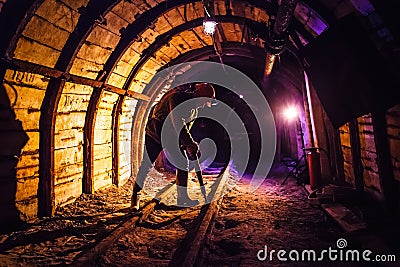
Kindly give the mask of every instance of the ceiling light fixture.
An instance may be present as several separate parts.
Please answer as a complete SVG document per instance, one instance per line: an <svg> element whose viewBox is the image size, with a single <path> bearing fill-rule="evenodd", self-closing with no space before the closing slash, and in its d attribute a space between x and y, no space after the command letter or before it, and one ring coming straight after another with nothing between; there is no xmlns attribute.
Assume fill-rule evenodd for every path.
<svg viewBox="0 0 400 267"><path fill-rule="evenodd" d="M213 35L215 31L217 23L214 19L210 17L206 17L203 22L204 32L209 35Z"/></svg>
<svg viewBox="0 0 400 267"><path fill-rule="evenodd" d="M217 22L215 21L214 17L211 16L206 7L203 1L203 5L205 13L205 17L203 21L203 29L205 33L209 35L213 35L216 29Z"/></svg>
<svg viewBox="0 0 400 267"><path fill-rule="evenodd" d="M284 110L283 114L287 120L293 120L299 116L298 111L296 107L294 106L290 106L288 107Z"/></svg>

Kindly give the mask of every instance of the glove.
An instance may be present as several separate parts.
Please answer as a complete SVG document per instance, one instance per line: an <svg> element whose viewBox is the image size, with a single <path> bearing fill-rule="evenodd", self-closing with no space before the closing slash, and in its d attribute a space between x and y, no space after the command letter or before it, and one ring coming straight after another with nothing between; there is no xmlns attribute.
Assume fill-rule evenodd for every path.
<svg viewBox="0 0 400 267"><path fill-rule="evenodd" d="M194 142L191 143L185 146L185 149L187 153L189 160L195 160L200 157L200 152L198 143Z"/></svg>

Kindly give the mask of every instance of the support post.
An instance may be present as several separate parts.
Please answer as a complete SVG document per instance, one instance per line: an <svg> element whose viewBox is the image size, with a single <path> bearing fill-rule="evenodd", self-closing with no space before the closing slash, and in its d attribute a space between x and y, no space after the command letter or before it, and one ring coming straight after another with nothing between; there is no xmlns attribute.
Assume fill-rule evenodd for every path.
<svg viewBox="0 0 400 267"><path fill-rule="evenodd" d="M113 160L112 174L113 173L112 179L112 183L118 187L119 187L120 178L119 171L120 164L119 159L120 149L119 151L119 146L120 124L120 119L122 106L124 102L125 97L123 96L119 96L116 104L114 107L112 115L112 131L113 139L112 144L113 152L112 156Z"/></svg>
<svg viewBox="0 0 400 267"><path fill-rule="evenodd" d="M102 88L94 88L92 94L88 107L85 121L84 134L84 148L83 153L84 161L82 191L83 193L94 194L94 134L95 122L97 114L98 106L100 102L99 100L101 96L102 92Z"/></svg>
<svg viewBox="0 0 400 267"><path fill-rule="evenodd" d="M358 125L357 119L353 119L349 122L350 140L351 145L352 161L352 165L354 173L355 179L355 186L357 191L361 193L364 192L363 170L363 168L361 160L360 141Z"/></svg>
<svg viewBox="0 0 400 267"><path fill-rule="evenodd" d="M62 78L56 79L52 78L49 83L41 107L41 114L39 122L40 135L39 146L39 175L38 198L38 217L53 216L55 211L54 172L55 167L54 164L54 144L55 124L58 105L61 95L62 90L58 89L64 87L65 82Z"/></svg>
<svg viewBox="0 0 400 267"><path fill-rule="evenodd" d="M385 207L388 213L388 214L395 215L398 211L398 186L395 181L394 176L390 150L387 131L386 114L384 110L380 110L372 113L372 121L374 132L374 138L376 147L377 157L377 161L379 177L384 200Z"/></svg>

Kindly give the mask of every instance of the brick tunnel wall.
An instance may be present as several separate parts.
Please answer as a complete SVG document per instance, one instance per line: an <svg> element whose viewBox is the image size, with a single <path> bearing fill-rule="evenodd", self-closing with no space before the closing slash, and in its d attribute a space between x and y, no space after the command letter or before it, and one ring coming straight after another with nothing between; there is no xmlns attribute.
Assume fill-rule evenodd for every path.
<svg viewBox="0 0 400 267"><path fill-rule="evenodd" d="M95 191L101 188L103 188L112 184L112 151L113 146L112 143L112 112L114 107L114 103L117 101L118 95L113 93L107 92L103 92L101 98L99 106L97 110L95 127L94 134L94 189Z"/></svg>
<svg viewBox="0 0 400 267"><path fill-rule="evenodd" d="M118 184L123 184L134 172L140 157L139 142L131 138L141 130L134 127L136 120L142 129L146 118L142 116L134 117L137 105L146 101L143 95L137 97L132 92L140 94L158 69L182 55L196 49L213 46L213 38L203 33L201 25L174 34L151 54L147 55L149 49L156 41L158 37L183 24L204 17L204 11L201 1L181 5L167 10L153 21L149 21L137 35L127 42L108 71L104 71L111 57L124 37L124 32L146 13L163 1L144 0L130 1L117 1L92 21L85 34L80 35L85 25L76 26L90 11L90 0L44 0L31 10L32 15L16 34L16 45L9 48L7 54L10 58L47 67L55 71L60 71L66 79L65 85L60 88L60 99L56 101L56 114L54 122L54 147L50 148L49 154L54 148L54 173L50 170L54 184L54 205L61 206L72 201L82 193L82 183L85 183L85 143L93 141L93 191L111 185L116 175L119 179ZM19 157L15 169L9 169L11 179L0 190L8 192L8 205L15 205L21 218L28 221L36 217L38 209L39 153L40 139L39 122L43 100L51 79L57 80L61 76L40 75L22 71L7 70L3 84L9 100L8 119L13 123L7 136L13 134L20 135L21 143L19 151L4 151L2 156ZM240 1L230 1L228 10L227 1L214 1L214 10L216 15L232 15L267 24L269 18L267 11ZM221 22L216 37L217 41L263 47L262 41L252 37L242 23ZM323 29L314 27L318 16L303 5L296 9L295 17L313 37L318 36ZM92 140L85 140L85 128L91 101L95 102L94 130ZM100 98L96 100L93 96L94 86L67 79L71 74L91 81L102 82ZM113 118L114 111L118 101L122 101L120 114ZM73 42L76 36L83 38L73 47L66 47L66 43ZM105 85L114 86L113 93L105 90ZM0 11L4 9L5 0L0 0ZM76 49L71 56L67 51L71 49ZM144 61L137 65L144 56L148 56ZM147 92L149 96L155 92Z"/></svg>
<svg viewBox="0 0 400 267"><path fill-rule="evenodd" d="M109 73L102 72L111 55L121 41L122 33L144 13L157 5L157 1L141 0L133 2L127 1L118 1L93 23L81 42L66 68L66 76L73 75L99 81L105 75L105 84L113 86L118 89L141 93L159 68L190 51L212 45L212 38L204 33L201 25L174 35L142 63L137 73L133 73L133 79L128 81L132 70L143 56L146 49L154 43L157 37L188 21L203 17L203 8L201 2L196 2L169 9L146 27L123 50ZM18 157L15 170L8 163L9 177L8 182L1 189L10 207L14 206L22 220L29 221L36 218L38 211L39 158L40 134L39 123L43 101L51 79L58 79L49 74L38 75L25 71L6 70L3 86L9 100L7 111L12 124L6 140L13 134L22 141L18 151L14 151L16 143L10 144L10 151L2 151L2 157ZM93 148L93 179L94 191L112 184L115 176L119 178L118 184L123 184L134 172L140 155L138 147L140 143L132 139L132 131L135 120L146 120L142 117L134 118L135 111L140 99L124 94L125 91L108 92L102 90L94 117ZM82 193L85 173L85 122L88 117L89 104L93 97L94 87L67 79L64 86L60 88L60 98L56 102L56 112L54 122L54 169L51 173L54 184L54 206L61 206L74 200ZM75 48L65 46L82 30L76 28L83 14L87 13L88 0L45 0L32 10L32 15L16 34L15 47L11 47L7 54L13 59L36 64L58 71L60 55L66 54L64 50ZM224 34L218 37L221 42L240 42L256 46L262 46L261 42L243 34L243 24L223 22L219 24ZM268 16L266 11L241 2L232 3L232 15L244 17L260 22L268 22ZM216 15L227 15L225 1L214 1ZM118 118L113 118L113 113L119 98L123 100ZM117 128L113 127L114 119L118 119ZM4 0L0 4L0 10L4 10ZM119 129L116 140L113 131ZM115 161L114 151L119 151ZM113 162L118 162L118 166L113 166Z"/></svg>
<svg viewBox="0 0 400 267"><path fill-rule="evenodd" d="M381 193L379 181L378 168L376 160L377 157L374 139L374 135L372 125L371 115L366 115L361 117L357 118L360 143L360 147L361 161L363 169L363 180L365 188ZM343 164L345 181L355 186L355 173L353 168L352 147L350 139L350 131L349 122L339 128L343 160L344 158Z"/></svg>
<svg viewBox="0 0 400 267"><path fill-rule="evenodd" d="M392 165L394 174L394 178L397 180L400 185L400 105L396 105L388 110L386 114L387 128L388 134L388 138L391 156Z"/></svg>
<svg viewBox="0 0 400 267"><path fill-rule="evenodd" d="M374 137L374 130L372 125L372 121L371 114L366 115L362 116L357 119L360 139L360 143L361 161L363 169L363 174L364 186L373 193L381 194L382 192L379 177L377 159L377 154L375 142Z"/></svg>
<svg viewBox="0 0 400 267"><path fill-rule="evenodd" d="M119 178L119 183L123 184L131 177L132 173L132 153L136 153L136 151L132 151L132 127L134 115L135 114L131 111L136 109L136 107L138 100L132 98L126 97L123 102L120 120L120 130L118 140L119 138L119 167L116 171L118 172Z"/></svg>
<svg viewBox="0 0 400 267"><path fill-rule="evenodd" d="M91 94L93 89L92 87L70 83L66 83L58 105L55 129L55 171L54 175L55 181L55 199L56 205L62 205L80 196L82 192L83 166L84 165L83 158L83 131L85 122L86 112Z"/></svg>
<svg viewBox="0 0 400 267"><path fill-rule="evenodd" d="M80 16L78 9L83 6L86 6L88 0L83 0L73 1L71 0L65 1L45 0L39 7L24 29L21 36L18 41L17 46L14 52L14 58L25 60L29 62L36 63L41 65L53 67L58 59L60 52L64 46L69 36L74 29Z"/></svg>
<svg viewBox="0 0 400 267"><path fill-rule="evenodd" d="M341 126L339 130L340 134L340 139L343 158L344 175L345 181L351 184L355 185L355 181L354 172L352 164L353 164L351 147L350 138L349 123L347 123L342 126Z"/></svg>
<svg viewBox="0 0 400 267"><path fill-rule="evenodd" d="M39 178L39 125L40 109L41 105L49 79L39 75L32 74L8 70L5 75L3 84L10 102L10 111L2 110L2 117L15 117L16 121L11 124L6 122L7 131L3 132L1 140L4 149L1 153L3 157L18 157L17 164L7 164L7 169L2 175L11 177L15 175L15 180L11 179L4 183L0 187L1 196L9 196L10 192L15 194L14 199L16 208L20 211L22 219L27 220L36 217L38 201L37 194ZM1 215L7 217L7 214Z"/></svg>
<svg viewBox="0 0 400 267"><path fill-rule="evenodd" d="M379 174L378 158L374 135L373 118L370 114L358 117L357 120L360 143L360 149L362 169L362 177L364 185L364 189L370 194L381 200L383 199L383 191L381 181ZM400 188L400 132L400 105L397 105L387 110L386 115L386 119L388 139L387 141L389 146L391 159L393 176L396 181L394 184ZM349 122L339 128L340 134L341 148L344 161L343 162L345 181L355 187L355 175L353 167L352 152L350 137ZM400 201L400 197L398 195L396 200Z"/></svg>
<svg viewBox="0 0 400 267"><path fill-rule="evenodd" d="M6 52L8 58L36 64L61 72L62 75L35 74L25 71L7 70L0 93L7 95L1 100L4 105L2 117L7 124L6 132L1 133L3 150L0 156L5 159L5 171L0 193L9 207L3 217L18 215L22 220L28 221L36 217L38 210L39 160L39 148L43 148L40 136L46 129L39 129L43 100L49 89L54 90L49 84L63 76L66 84L60 88L60 99L55 102L56 112L54 122L54 147L47 148L51 154L54 149L54 172L50 169L50 175L54 182L54 206L61 206L72 201L81 194L85 183L85 155L93 158L93 191L111 185L117 176L117 184L123 184L130 176L135 174L140 157L140 134L145 124L145 110L135 116L137 107L149 108L147 96L155 97L152 91L141 94L157 70L188 52L213 45L213 38L203 33L201 25L176 33L154 50L149 50L160 36L184 24L203 17L204 12L201 0L170 8L142 27L138 35L127 41L125 32L150 10L164 1L156 0L115 1L99 16L92 8L104 5L87 0L37 0L28 13L33 15L20 24L15 36L15 48L12 44ZM267 24L269 17L266 10L253 6L244 1L220 1L213 1L215 15L232 15ZM242 22L221 22L215 39L221 42L263 47L263 43L249 34ZM304 4L299 4L295 13L296 20L310 35L315 37L325 30L325 25L316 12ZM399 180L398 108L389 111L387 121L395 178ZM379 192L376 165L374 161L374 149L366 143L360 147L365 166L363 175L367 186ZM354 183L354 173L351 168L351 150L348 127L340 128L346 180ZM329 7L338 18L353 11L350 2L342 1ZM372 136L369 117L359 119L360 140L370 140ZM93 134L85 141L85 126L91 115L88 110L94 103ZM71 74L92 81L86 85L67 79ZM0 13L12 1L0 0ZM84 152L88 142L93 146L93 154ZM93 92L100 88L101 92L99 99L95 99ZM86 30L82 19L87 19L90 24ZM114 112L118 103L122 103L120 112ZM121 40L125 41L123 49L119 47ZM66 47L67 43L72 43L77 47ZM118 55L113 58L113 53L119 48ZM95 14L94 19L83 14ZM107 85L113 86L112 93ZM76 37L81 39L74 43Z"/></svg>

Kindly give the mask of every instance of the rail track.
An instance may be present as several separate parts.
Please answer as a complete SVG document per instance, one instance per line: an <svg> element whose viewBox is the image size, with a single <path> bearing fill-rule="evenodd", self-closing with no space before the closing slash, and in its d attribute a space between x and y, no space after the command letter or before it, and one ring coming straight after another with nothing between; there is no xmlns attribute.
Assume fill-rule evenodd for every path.
<svg viewBox="0 0 400 267"><path fill-rule="evenodd" d="M187 230L184 236L175 240L175 244L171 244L171 247L176 248L171 253L170 257L160 260L143 257L133 257L131 264L143 266L194 266L198 260L199 251L204 241L209 233L210 227L218 212L222 199L223 192L227 187L227 182L229 174L229 167L222 170L220 174L212 180L214 182L206 184L207 198L211 203L192 209L187 208L192 212L196 212L197 216L190 220L189 225L186 225ZM144 224L152 224L151 219L149 223L149 218L158 209L169 208L162 203L176 190L175 184L169 184L160 191L153 200L149 202L137 213L132 213L130 218L123 222L113 231L94 246L78 255L71 266L108 266L104 259L105 255L114 253L110 251L117 241L124 237L125 235L137 232L141 232ZM169 220L173 221L182 216L182 212ZM118 266L118 261L112 265ZM124 261L130 261L129 258Z"/></svg>

